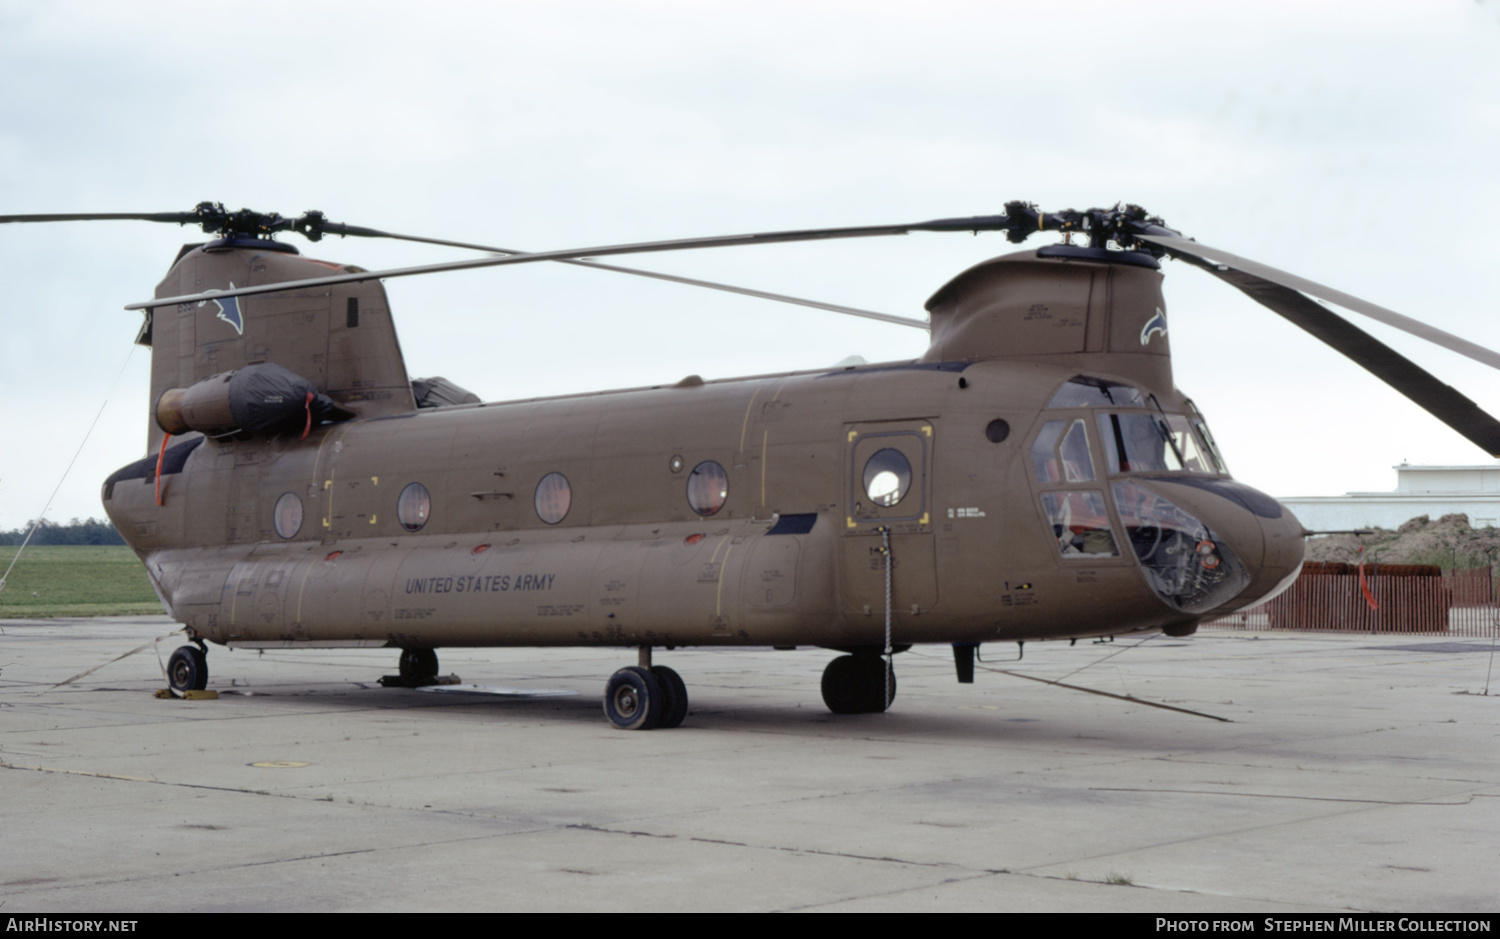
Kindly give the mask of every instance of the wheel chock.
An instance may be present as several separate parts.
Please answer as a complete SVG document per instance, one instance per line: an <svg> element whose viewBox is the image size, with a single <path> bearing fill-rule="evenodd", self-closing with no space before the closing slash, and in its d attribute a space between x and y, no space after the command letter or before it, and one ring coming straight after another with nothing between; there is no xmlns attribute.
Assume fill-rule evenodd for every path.
<svg viewBox="0 0 1500 939"><path fill-rule="evenodd" d="M379 680L380 685L388 688L393 687L416 688L438 685L455 685L463 683L457 674L451 674L447 676L423 676L405 677L397 675L390 675L382 676Z"/></svg>

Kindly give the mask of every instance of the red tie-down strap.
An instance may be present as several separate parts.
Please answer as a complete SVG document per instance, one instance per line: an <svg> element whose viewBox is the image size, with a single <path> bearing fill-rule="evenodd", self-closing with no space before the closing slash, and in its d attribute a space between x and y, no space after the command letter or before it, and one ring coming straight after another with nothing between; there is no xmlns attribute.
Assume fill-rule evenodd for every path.
<svg viewBox="0 0 1500 939"><path fill-rule="evenodd" d="M1379 610L1378 604L1370 588L1366 577L1363 558L1364 548L1362 544L1359 549L1358 562L1358 574L1360 587L1366 602L1371 610Z"/></svg>
<svg viewBox="0 0 1500 939"><path fill-rule="evenodd" d="M155 483L155 495L156 503L160 508L163 504L161 492L161 486L162 470L165 452L171 434L164 434L161 445L156 466Z"/></svg>
<svg viewBox="0 0 1500 939"><path fill-rule="evenodd" d="M309 434L312 424L311 404L315 396L314 392L310 391L306 393L305 406L307 417L303 432L299 438L299 440L305 439Z"/></svg>

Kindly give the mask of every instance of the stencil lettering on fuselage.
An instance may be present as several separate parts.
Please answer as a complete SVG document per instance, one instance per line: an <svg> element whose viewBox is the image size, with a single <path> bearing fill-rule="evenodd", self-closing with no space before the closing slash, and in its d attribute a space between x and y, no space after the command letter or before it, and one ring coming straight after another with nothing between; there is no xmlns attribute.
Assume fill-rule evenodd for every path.
<svg viewBox="0 0 1500 939"><path fill-rule="evenodd" d="M556 574L527 574L520 575L496 575L408 578L405 583L405 594L485 593L551 591Z"/></svg>

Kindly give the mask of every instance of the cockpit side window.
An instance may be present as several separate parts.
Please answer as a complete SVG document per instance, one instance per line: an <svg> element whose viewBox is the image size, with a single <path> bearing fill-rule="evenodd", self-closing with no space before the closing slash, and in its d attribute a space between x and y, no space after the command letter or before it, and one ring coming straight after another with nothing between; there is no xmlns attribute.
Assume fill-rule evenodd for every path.
<svg viewBox="0 0 1500 939"><path fill-rule="evenodd" d="M1032 447L1031 456L1037 481L1045 483L1071 483L1094 481L1095 475L1088 440L1086 423L1081 417L1071 421L1055 420L1046 422Z"/></svg>
<svg viewBox="0 0 1500 939"><path fill-rule="evenodd" d="M1040 493L1041 504L1062 557L1075 559L1090 558L1119 557L1117 543L1102 492L1069 488ZM1072 486L1082 483L1093 483L1098 477L1093 462L1089 440L1089 421L1084 416L1046 421L1032 446L1031 455L1036 481L1053 486Z"/></svg>
<svg viewBox="0 0 1500 939"><path fill-rule="evenodd" d="M1055 446L1065 422L1060 420L1052 420L1046 422L1031 448L1031 458L1034 467L1035 477L1039 482L1057 482L1061 480L1061 473L1055 459Z"/></svg>
<svg viewBox="0 0 1500 939"><path fill-rule="evenodd" d="M1059 448L1064 482L1080 482L1091 481L1095 479L1085 423L1081 418L1073 421L1063 438Z"/></svg>
<svg viewBox="0 0 1500 939"><path fill-rule="evenodd" d="M1063 558L1118 557L1118 550L1102 496L1099 492L1082 490L1042 493L1041 500Z"/></svg>

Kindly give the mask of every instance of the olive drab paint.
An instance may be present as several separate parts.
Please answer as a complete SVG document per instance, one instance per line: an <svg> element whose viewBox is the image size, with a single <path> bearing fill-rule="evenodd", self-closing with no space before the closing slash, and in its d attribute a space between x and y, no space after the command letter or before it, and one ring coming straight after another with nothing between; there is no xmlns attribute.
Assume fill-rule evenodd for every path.
<svg viewBox="0 0 1500 939"><path fill-rule="evenodd" d="M212 300L150 310L153 398L264 361L298 374L354 417L295 433L205 439L160 480L163 504L156 504L154 472L111 482L104 505L144 563L166 606L196 637L233 646L386 645L403 648L529 645L811 645L865 652L884 646L889 536L892 644L993 642L1189 629L1200 619L1254 604L1286 584L1301 562L1301 528L1286 510L1257 515L1231 494L1221 466L1127 477L1197 520L1243 571L1243 585L1209 605L1186 609L1151 582L1115 503L1096 404L1055 403L1072 379L1139 390L1123 412L1198 416L1173 384L1158 267L1144 254L1111 259L1057 247L996 257L961 274L932 297L932 346L920 360L515 402L417 408L383 289L376 281L237 298L242 330L224 321ZM353 269L266 247L232 243L186 250L158 288L158 298ZM1053 420L1081 422L1088 479L1039 479L1033 452L1041 428ZM1073 551L1046 506L1099 505L1090 552ZM722 507L701 515L687 497L694 468L713 463ZM566 486L566 513L553 523L541 512ZM147 431L152 463L164 433L153 419ZM1177 475L1201 480L1198 488L1172 483Z"/></svg>

